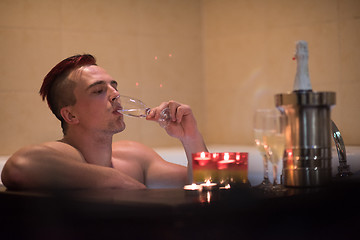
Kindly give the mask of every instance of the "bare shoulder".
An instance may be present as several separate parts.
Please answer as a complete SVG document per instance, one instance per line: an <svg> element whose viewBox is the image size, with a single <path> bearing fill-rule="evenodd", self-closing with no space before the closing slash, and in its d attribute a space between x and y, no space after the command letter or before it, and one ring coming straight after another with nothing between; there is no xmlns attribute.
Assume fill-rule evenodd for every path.
<svg viewBox="0 0 360 240"><path fill-rule="evenodd" d="M120 154L141 155L156 154L156 152L154 150L147 146L141 143L133 141L118 141L113 143L113 154L116 155Z"/></svg>
<svg viewBox="0 0 360 240"><path fill-rule="evenodd" d="M151 161L162 160L162 158L151 148L141 143L133 141L119 141L113 143L113 157L118 158L127 159L131 160L136 159L140 161L151 162Z"/></svg>
<svg viewBox="0 0 360 240"><path fill-rule="evenodd" d="M83 156L74 148L67 144L59 142L48 142L40 144L25 146L20 149L11 156L7 161L1 173L1 177L2 181L6 187L11 188L18 189L44 187L50 187L48 179L55 179L54 174L56 175L63 172L69 173L74 166L78 166L84 162Z"/></svg>
<svg viewBox="0 0 360 240"><path fill-rule="evenodd" d="M113 143L113 164L116 169L120 169L139 181L144 183L148 187L177 187L182 186L186 183L187 175L187 169L183 166L171 163L166 161L155 151L149 147L137 142L127 141L121 141Z"/></svg>
<svg viewBox="0 0 360 240"><path fill-rule="evenodd" d="M68 144L61 142L57 141L54 141L50 142L45 142L40 144L32 145L27 146L23 147L13 154L12 158L21 157L33 158L34 159L42 157L53 157L60 156L65 159L72 159L77 160L83 162L85 161L81 153L76 149Z"/></svg>

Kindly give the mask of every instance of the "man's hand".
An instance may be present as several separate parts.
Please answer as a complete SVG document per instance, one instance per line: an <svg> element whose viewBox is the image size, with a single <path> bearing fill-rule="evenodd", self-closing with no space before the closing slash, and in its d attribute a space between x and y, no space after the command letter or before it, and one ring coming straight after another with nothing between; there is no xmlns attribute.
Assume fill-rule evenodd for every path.
<svg viewBox="0 0 360 240"><path fill-rule="evenodd" d="M169 108L170 115L170 119L168 124L164 127L167 133L171 136L179 139L182 141L195 137L198 133L197 124L194 116L191 109L188 105L183 104L173 101L163 102L159 106L152 109L146 119L148 120L159 121L161 112L166 108Z"/></svg>
<svg viewBox="0 0 360 240"><path fill-rule="evenodd" d="M171 118L169 124L166 125L165 129L168 134L173 137L178 138L181 142L185 150L188 161L188 179L190 184L192 181L192 153L204 151L208 151L202 136L198 130L196 121L192 111L190 107L186 105L174 101L164 102L159 106L155 108L151 109L150 113L147 117L148 120L159 121L161 111L166 108L169 108Z"/></svg>

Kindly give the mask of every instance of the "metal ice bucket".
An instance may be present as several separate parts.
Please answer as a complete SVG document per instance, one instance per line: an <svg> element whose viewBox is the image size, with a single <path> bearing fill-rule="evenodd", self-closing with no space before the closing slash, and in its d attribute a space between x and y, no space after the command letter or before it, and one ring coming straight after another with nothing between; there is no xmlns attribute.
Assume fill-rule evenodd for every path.
<svg viewBox="0 0 360 240"><path fill-rule="evenodd" d="M312 187L323 186L330 182L332 177L331 154L331 141L332 137L331 132L331 108L335 103L335 92L329 92L294 91L294 92L283 94L276 94L275 99L276 107L286 115L286 150L284 155L282 176L283 184L288 187Z"/></svg>

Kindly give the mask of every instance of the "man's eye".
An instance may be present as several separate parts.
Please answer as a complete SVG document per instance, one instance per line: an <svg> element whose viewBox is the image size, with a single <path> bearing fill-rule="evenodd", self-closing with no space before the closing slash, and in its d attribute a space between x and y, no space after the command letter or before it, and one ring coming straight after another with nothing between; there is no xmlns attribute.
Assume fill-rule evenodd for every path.
<svg viewBox="0 0 360 240"><path fill-rule="evenodd" d="M92 92L95 94L99 94L103 93L103 89L99 89Z"/></svg>

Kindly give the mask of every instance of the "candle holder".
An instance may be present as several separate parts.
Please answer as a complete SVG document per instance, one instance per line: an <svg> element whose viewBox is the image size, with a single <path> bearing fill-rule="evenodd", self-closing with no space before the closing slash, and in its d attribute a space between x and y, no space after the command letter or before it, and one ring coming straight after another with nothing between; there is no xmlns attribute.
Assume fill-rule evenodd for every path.
<svg viewBox="0 0 360 240"><path fill-rule="evenodd" d="M216 164L218 172L218 181L220 185L224 186L231 183L231 177L232 165L234 165L236 160L236 153L232 152L221 152L223 153L219 153L217 158L216 160Z"/></svg>
<svg viewBox="0 0 360 240"><path fill-rule="evenodd" d="M242 186L249 186L250 184L248 180L248 152L218 152L214 153L204 152L200 152L192 154L193 182L197 184L201 184L204 188L204 183L209 182L213 183L217 183L217 187L223 187L227 185L231 185L231 187Z"/></svg>
<svg viewBox="0 0 360 240"><path fill-rule="evenodd" d="M212 157L211 153L207 152L200 152L192 154L192 160L193 182L198 184L203 183L209 180L209 181L213 181L216 177L216 166L212 158Z"/></svg>
<svg viewBox="0 0 360 240"><path fill-rule="evenodd" d="M230 181L232 186L248 186L251 184L248 180L248 153L246 152L236 152L235 163L231 166L230 177Z"/></svg>
<svg viewBox="0 0 360 240"><path fill-rule="evenodd" d="M222 186L231 185L232 189L234 187L249 185L248 176L248 152L223 152L217 154L216 157L217 158L213 157L216 162L218 173L218 183Z"/></svg>

